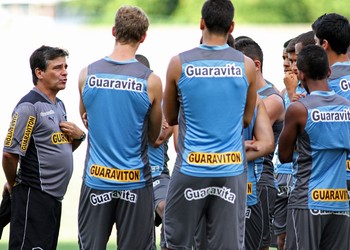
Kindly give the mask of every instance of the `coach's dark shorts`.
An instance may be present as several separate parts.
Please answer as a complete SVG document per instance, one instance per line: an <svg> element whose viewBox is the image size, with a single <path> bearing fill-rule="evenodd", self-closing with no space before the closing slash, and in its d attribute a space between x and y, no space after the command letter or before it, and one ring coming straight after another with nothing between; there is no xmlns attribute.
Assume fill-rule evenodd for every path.
<svg viewBox="0 0 350 250"><path fill-rule="evenodd" d="M12 192L12 199L10 232L9 249L37 249L54 250L56 249L59 232L61 216L62 203L54 197L45 193L40 190L34 189L22 184L20 184L13 187Z"/></svg>

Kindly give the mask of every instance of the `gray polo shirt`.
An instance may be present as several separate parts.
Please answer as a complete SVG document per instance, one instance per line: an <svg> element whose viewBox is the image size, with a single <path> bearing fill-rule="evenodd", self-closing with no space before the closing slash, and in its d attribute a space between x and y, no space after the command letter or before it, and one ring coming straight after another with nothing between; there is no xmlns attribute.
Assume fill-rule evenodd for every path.
<svg viewBox="0 0 350 250"><path fill-rule="evenodd" d="M52 103L45 95L36 88L33 88L29 93L22 98L16 106L12 114L12 120L4 143L4 147L3 151L20 155L20 164L16 178L16 182L22 183L31 187L41 190L46 193L60 199L64 197L73 169L72 140L62 132L59 126L60 122L67 120L65 108L63 102L57 98L56 104Z"/></svg>

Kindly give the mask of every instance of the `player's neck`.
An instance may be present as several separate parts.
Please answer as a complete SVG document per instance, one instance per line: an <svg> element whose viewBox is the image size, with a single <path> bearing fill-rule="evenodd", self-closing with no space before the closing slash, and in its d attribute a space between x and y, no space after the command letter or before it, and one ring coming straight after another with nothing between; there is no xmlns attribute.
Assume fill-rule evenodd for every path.
<svg viewBox="0 0 350 250"><path fill-rule="evenodd" d="M341 54L339 55L332 51L333 52L329 53L328 54L329 65L331 66L336 63L339 62L345 62L350 61L350 60L347 54Z"/></svg>
<svg viewBox="0 0 350 250"><path fill-rule="evenodd" d="M267 85L267 83L263 77L263 75L262 74L258 72L256 75L256 85L257 89L261 89L263 87Z"/></svg>
<svg viewBox="0 0 350 250"><path fill-rule="evenodd" d="M112 52L109 56L112 60L121 61L125 61L130 60L134 58L139 45L139 43L135 44L126 44L116 43Z"/></svg>

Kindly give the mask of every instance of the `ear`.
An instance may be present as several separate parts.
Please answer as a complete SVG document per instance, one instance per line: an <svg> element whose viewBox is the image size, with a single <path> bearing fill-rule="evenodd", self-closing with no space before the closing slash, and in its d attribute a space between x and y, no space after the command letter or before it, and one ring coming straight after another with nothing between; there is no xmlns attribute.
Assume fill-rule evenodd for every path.
<svg viewBox="0 0 350 250"><path fill-rule="evenodd" d="M331 75L331 71L332 73L330 66L328 69L327 78Z"/></svg>
<svg viewBox="0 0 350 250"><path fill-rule="evenodd" d="M261 62L258 60L253 60L254 63L256 68L256 71L261 71Z"/></svg>
<svg viewBox="0 0 350 250"><path fill-rule="evenodd" d="M36 76L39 80L43 79L43 75L44 71L43 71L38 68L36 68L35 71Z"/></svg>
<svg viewBox="0 0 350 250"><path fill-rule="evenodd" d="M147 34L146 33L141 37L140 42L141 43L143 43L146 38Z"/></svg>
<svg viewBox="0 0 350 250"><path fill-rule="evenodd" d="M113 25L112 30L112 34L115 38L116 34L115 27Z"/></svg>
<svg viewBox="0 0 350 250"><path fill-rule="evenodd" d="M232 22L229 30L229 33L232 33L234 29L235 24L233 20Z"/></svg>
<svg viewBox="0 0 350 250"><path fill-rule="evenodd" d="M325 39L323 39L323 41L321 45L326 51L330 49L331 49L329 44L327 40Z"/></svg>
<svg viewBox="0 0 350 250"><path fill-rule="evenodd" d="M205 23L203 18L201 18L200 25L200 29L203 30L204 30L205 26Z"/></svg>

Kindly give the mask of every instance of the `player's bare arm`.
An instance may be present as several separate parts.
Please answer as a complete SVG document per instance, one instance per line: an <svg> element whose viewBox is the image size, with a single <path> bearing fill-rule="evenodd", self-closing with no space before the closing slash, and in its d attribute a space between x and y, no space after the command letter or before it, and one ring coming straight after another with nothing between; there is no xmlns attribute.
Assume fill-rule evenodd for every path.
<svg viewBox="0 0 350 250"><path fill-rule="evenodd" d="M170 60L167 71L166 78L166 84L164 94L164 114L167 121L170 126L177 125L178 123L177 119L178 119L179 106L177 90L177 83L181 75L181 70L182 72L179 56L175 56Z"/></svg>
<svg viewBox="0 0 350 250"><path fill-rule="evenodd" d="M79 106L79 110L81 118L86 128L87 128L87 126L84 121L84 117L83 116L86 111L84 104L82 100L82 93L85 86L87 74L87 69L86 67L82 69L79 75L78 84L79 91L80 97Z"/></svg>
<svg viewBox="0 0 350 250"><path fill-rule="evenodd" d="M279 96L274 94L265 98L263 101L265 105L270 121L271 127L276 121L280 121L284 119L284 106L283 99Z"/></svg>
<svg viewBox="0 0 350 250"><path fill-rule="evenodd" d="M162 85L161 81L159 77L153 73L149 76L147 90L149 98L151 103L151 107L149 115L149 119L148 134L149 143L154 144L159 136L161 130L162 122L162 111L161 107L162 99Z"/></svg>
<svg viewBox="0 0 350 250"><path fill-rule="evenodd" d="M292 162L293 158L293 153L297 138L297 135L303 132L305 127L307 116L307 111L305 107L299 102L295 102L290 105L287 110L285 116L284 126L279 139L278 156L281 163Z"/></svg>
<svg viewBox="0 0 350 250"><path fill-rule="evenodd" d="M275 145L274 138L272 128L270 124L269 118L263 101L258 96L257 101L257 114L254 126L253 134L254 136L254 140L252 143L256 148L258 150L250 150L246 151L247 160L249 161L254 160L262 156L264 156L274 151L274 143Z"/></svg>
<svg viewBox="0 0 350 250"><path fill-rule="evenodd" d="M255 65L253 61L249 58L245 56L244 55L245 59L244 60L245 68L249 86L248 88L247 97L244 115L244 127L247 127L250 123L252 119L253 116L256 103L257 93L256 81L255 70Z"/></svg>

